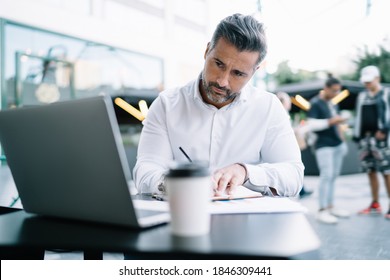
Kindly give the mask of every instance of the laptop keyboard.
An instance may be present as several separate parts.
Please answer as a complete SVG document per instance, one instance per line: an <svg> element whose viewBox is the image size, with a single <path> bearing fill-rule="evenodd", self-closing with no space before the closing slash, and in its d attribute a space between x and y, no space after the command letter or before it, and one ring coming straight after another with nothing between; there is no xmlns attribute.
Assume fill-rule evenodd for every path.
<svg viewBox="0 0 390 280"><path fill-rule="evenodd" d="M140 218L152 216L154 215L166 213L167 212L161 211L148 210L140 209L136 209L136 213L138 218Z"/></svg>

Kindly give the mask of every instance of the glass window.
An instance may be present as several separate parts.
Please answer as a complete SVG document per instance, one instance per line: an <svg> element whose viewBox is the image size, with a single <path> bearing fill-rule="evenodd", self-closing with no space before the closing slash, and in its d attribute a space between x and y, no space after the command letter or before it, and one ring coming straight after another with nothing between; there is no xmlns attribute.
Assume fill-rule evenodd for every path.
<svg viewBox="0 0 390 280"><path fill-rule="evenodd" d="M43 101L37 98L37 90L42 83L53 84L58 87L60 100L68 99L73 97L78 98L104 93L112 95L133 95L142 97L146 90L156 97L163 84L163 70L162 59L100 44L60 35L15 24L6 24L5 29L5 69L4 73L7 104L3 104L3 108L15 105L39 104ZM20 86L22 90L20 96L16 95L15 84ZM18 98L26 98L30 100L18 100Z"/></svg>
<svg viewBox="0 0 390 280"><path fill-rule="evenodd" d="M4 39L2 53L0 57L4 57L2 64L4 70L1 88L5 90L0 92L2 101L0 110L16 106L35 106L62 100L87 97L104 93L110 95L113 100L120 97L134 107L140 110L139 100L145 100L149 106L156 97L163 87L163 59L118 48L33 28L16 23L5 21L4 34L0 34ZM130 167L134 167L138 140L142 126L140 120L134 117L118 106L114 105ZM0 159L4 159L0 145Z"/></svg>

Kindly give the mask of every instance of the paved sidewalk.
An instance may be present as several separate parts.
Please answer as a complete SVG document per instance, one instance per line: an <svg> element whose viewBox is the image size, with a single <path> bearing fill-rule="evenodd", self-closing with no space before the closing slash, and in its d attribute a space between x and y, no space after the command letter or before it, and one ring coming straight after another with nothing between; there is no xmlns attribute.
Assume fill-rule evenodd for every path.
<svg viewBox="0 0 390 280"><path fill-rule="evenodd" d="M319 176L307 176L304 181L307 188L315 191L311 196L301 199L299 201L309 209L307 216L310 222L321 239L322 245L320 251L320 257L323 259L336 259L353 260L360 259L365 260L386 259L390 260L390 220L386 220L383 215L377 216L365 216L357 215L358 211L368 206L371 200L367 174L362 173L358 174L341 176L336 180L335 201L335 207L342 208L351 212L351 217L347 219L339 219L339 223L335 225L323 224L318 222L315 218L318 208L318 188ZM382 178L381 177L380 194L380 201L383 211L388 211L389 203Z"/></svg>

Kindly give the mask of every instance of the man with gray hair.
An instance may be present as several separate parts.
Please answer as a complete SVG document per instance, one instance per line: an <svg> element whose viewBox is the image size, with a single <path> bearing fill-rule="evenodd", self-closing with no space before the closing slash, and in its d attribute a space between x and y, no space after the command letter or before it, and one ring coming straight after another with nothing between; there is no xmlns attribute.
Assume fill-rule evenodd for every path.
<svg viewBox="0 0 390 280"><path fill-rule="evenodd" d="M190 159L198 161L206 161L213 172L214 191L217 195L224 192L233 193L238 184L267 195L294 196L298 194L303 183L303 166L298 146L289 119L277 97L273 94L254 88L249 82L267 53L267 46L263 25L251 16L235 14L222 20L217 27L204 53L204 67L198 78L184 86L162 92L151 106L141 134L138 150L137 162L133 172L136 186L140 193L157 193L165 191L164 177L172 161L186 161Z"/></svg>
<svg viewBox="0 0 390 280"><path fill-rule="evenodd" d="M383 87L380 83L380 70L375 66L371 65L364 67L361 71L361 75L360 80L364 85L366 89L358 95L356 106L356 114L354 130L354 138L358 141L360 157L363 171L367 172L371 190L371 196L372 200L370 206L360 211L359 214L365 215L374 214L374 215L381 214L382 210L379 201L379 181L377 173L382 172L389 199L390 197L390 139L389 135L390 125L390 88ZM390 206L388 211L385 215L385 219L390 219Z"/></svg>

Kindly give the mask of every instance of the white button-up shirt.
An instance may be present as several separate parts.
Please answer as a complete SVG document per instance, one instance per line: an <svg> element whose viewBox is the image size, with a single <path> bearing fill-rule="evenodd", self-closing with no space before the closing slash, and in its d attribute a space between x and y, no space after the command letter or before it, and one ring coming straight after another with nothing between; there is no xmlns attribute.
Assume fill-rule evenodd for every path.
<svg viewBox="0 0 390 280"><path fill-rule="evenodd" d="M204 102L199 91L199 78L180 88L163 91L151 106L144 124L139 143L137 161L134 171L135 184L140 193L150 193L157 192L157 186L171 165L172 161L188 161L178 147L182 147L192 160L207 161L211 171L236 163L244 163L250 180L244 185L249 188L263 193L270 194L269 186L274 188L279 196L296 196L303 184L303 175L304 167L301 160L301 154L288 117L281 103L275 95L255 88L247 84L233 102L219 109Z"/></svg>

